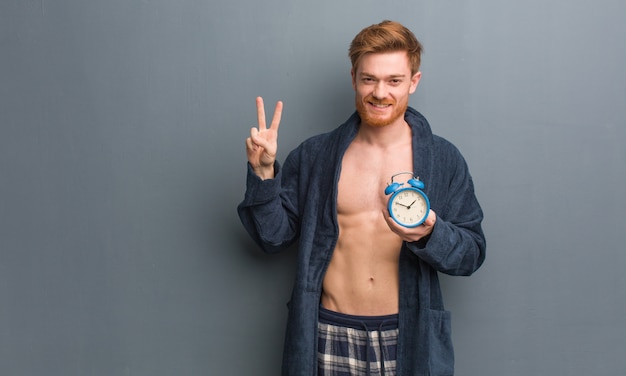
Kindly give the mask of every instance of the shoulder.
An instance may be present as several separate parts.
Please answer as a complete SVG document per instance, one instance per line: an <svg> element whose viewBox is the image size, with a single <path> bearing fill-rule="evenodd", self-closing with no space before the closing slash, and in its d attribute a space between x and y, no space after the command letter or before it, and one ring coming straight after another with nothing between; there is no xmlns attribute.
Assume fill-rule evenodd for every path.
<svg viewBox="0 0 626 376"><path fill-rule="evenodd" d="M433 144L437 150L443 153L447 153L454 154L460 156L461 154L458 148L452 142L441 136L433 134Z"/></svg>
<svg viewBox="0 0 626 376"><path fill-rule="evenodd" d="M289 153L285 162L286 163L294 163L299 164L300 162L314 159L319 155L324 153L324 151L330 149L330 144L333 139L334 130L330 132L324 133L309 137L303 141L294 149Z"/></svg>
<svg viewBox="0 0 626 376"><path fill-rule="evenodd" d="M454 174L458 173L461 170L467 169L467 165L464 157L456 145L441 136L433 135L433 155L435 163L437 163L439 168L447 170Z"/></svg>
<svg viewBox="0 0 626 376"><path fill-rule="evenodd" d="M322 152L329 153L340 148L351 141L357 131L358 125L358 116L352 115L347 121L331 131L312 136L308 138L298 145L289 155L298 154L307 154L305 155L315 154Z"/></svg>
<svg viewBox="0 0 626 376"><path fill-rule="evenodd" d="M458 148L451 142L443 137L433 133L429 123L423 114L409 106L405 114L405 119L411 126L414 132L414 136L418 141L426 144L431 143L436 155L440 158L442 154L453 158L458 158L463 159L463 158Z"/></svg>

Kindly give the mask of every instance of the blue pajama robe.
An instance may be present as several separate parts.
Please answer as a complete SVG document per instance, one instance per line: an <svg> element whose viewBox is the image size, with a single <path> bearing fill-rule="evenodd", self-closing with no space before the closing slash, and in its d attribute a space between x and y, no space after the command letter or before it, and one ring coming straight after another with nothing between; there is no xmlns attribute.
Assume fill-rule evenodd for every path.
<svg viewBox="0 0 626 376"><path fill-rule="evenodd" d="M405 113L405 119L412 129L414 174L426 184L424 189L438 218L431 235L416 242L404 242L399 257L400 290L399 295L399 329L397 369L398 375L454 375L454 359L450 328L450 312L445 310L438 277L438 272L466 277L476 271L484 261L486 244L481 225L483 213L475 196L473 184L466 162L456 147L446 140L433 134L427 120L410 106ZM298 241L298 259L295 282L290 300L283 360L282 375L316 375L317 323L323 279L338 238L337 209L337 188L343 155L357 133L360 123L359 115L355 112L346 122L332 131L307 139L289 154L283 165L275 163L275 179L260 180L248 165L245 197L237 209L243 225L262 250L268 253L280 252Z"/></svg>

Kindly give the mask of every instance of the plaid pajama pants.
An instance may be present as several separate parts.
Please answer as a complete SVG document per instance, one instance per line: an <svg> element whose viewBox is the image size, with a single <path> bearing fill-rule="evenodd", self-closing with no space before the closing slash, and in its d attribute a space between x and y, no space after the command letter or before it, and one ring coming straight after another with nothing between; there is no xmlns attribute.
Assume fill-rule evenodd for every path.
<svg viewBox="0 0 626 376"><path fill-rule="evenodd" d="M355 316L334 312L320 307L318 326L318 376L359 376L363 375L380 376L396 376L396 356L398 333L398 315L378 316Z"/></svg>

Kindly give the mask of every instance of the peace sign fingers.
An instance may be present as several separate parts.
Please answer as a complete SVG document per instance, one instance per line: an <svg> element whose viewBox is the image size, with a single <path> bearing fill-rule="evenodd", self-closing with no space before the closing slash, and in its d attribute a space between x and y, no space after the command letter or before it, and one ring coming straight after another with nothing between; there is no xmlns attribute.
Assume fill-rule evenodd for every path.
<svg viewBox="0 0 626 376"><path fill-rule="evenodd" d="M273 177L274 170L274 163L276 159L277 147L277 135L282 115L283 103L280 101L277 102L272 121L269 128L267 126L263 98L257 96L256 100L258 128L252 128L250 136L246 141L248 159L253 168L258 175L263 178L269 178Z"/></svg>
<svg viewBox="0 0 626 376"><path fill-rule="evenodd" d="M264 103L262 97L256 97L257 114L259 131L263 131L267 129L266 118L265 114ZM270 129L277 132L279 127L282 115L283 103L282 101L278 101L276 105L274 113L270 127Z"/></svg>

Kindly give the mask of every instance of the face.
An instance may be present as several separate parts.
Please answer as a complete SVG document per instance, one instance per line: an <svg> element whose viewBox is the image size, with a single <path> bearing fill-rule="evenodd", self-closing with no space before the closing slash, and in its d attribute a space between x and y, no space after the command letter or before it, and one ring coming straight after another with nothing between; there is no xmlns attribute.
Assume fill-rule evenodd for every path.
<svg viewBox="0 0 626 376"><path fill-rule="evenodd" d="M421 71L412 75L406 51L396 51L383 53L371 53L363 56L352 73L352 80L356 95L356 108L364 124L377 127L386 126L404 118L404 114L408 106L409 96L414 93L421 77Z"/></svg>

